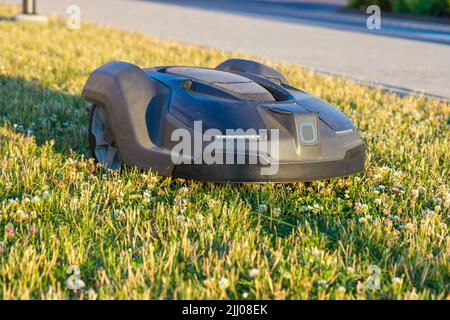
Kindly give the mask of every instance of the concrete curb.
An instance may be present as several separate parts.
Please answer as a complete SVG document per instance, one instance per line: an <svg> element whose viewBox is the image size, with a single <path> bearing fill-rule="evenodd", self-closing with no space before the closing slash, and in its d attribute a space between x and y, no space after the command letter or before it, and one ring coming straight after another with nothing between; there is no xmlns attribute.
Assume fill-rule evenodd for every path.
<svg viewBox="0 0 450 320"><path fill-rule="evenodd" d="M44 15L25 14L19 14L15 16L14 15L13 20L16 21L33 22L37 23L41 23L45 24L48 23L48 17Z"/></svg>
<svg viewBox="0 0 450 320"><path fill-rule="evenodd" d="M382 83L359 79L343 74L334 73L326 71L309 68L302 66L302 68L324 75L336 78L342 78L347 79L352 81L369 87L375 89L381 89L382 91L396 94L401 97L412 96L422 96L431 99L433 99L448 103L450 103L450 98L442 96L436 95L421 91L419 91Z"/></svg>

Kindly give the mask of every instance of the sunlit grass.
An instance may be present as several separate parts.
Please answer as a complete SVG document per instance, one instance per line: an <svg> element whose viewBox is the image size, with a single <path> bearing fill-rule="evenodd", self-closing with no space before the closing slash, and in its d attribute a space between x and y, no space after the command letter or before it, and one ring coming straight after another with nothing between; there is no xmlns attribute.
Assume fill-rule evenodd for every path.
<svg viewBox="0 0 450 320"><path fill-rule="evenodd" d="M135 33L127 33L111 28L83 24L81 30L68 30L62 20L51 19L47 27L1 19L0 26L0 297L4 299L34 298L165 299L191 298L350 299L449 299L449 242L448 232L450 196L449 174L450 148L450 104L420 97L398 97L348 81L319 75L295 66L262 60L283 72L292 84L321 97L343 110L360 129L367 148L367 172L355 176L310 184L220 185L162 178L154 173L128 169L119 173L107 174L87 157L87 116L80 98L81 89L90 71L111 60L125 60L142 66L163 65L197 65L213 67L228 58L244 55L159 40ZM369 287L373 265L381 269L380 289ZM80 267L78 290L69 288L74 276L71 265ZM0 5L0 16L10 15L17 9Z"/></svg>

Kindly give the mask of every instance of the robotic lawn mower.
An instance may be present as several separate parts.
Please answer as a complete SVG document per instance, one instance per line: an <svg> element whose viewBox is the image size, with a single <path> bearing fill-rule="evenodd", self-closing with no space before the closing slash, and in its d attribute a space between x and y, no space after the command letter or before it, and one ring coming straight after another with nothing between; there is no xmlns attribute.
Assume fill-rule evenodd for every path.
<svg viewBox="0 0 450 320"><path fill-rule="evenodd" d="M125 165L151 169L164 176L218 182L268 182L309 181L349 175L364 170L364 146L358 132L350 120L335 108L303 91L290 86L284 76L274 69L257 62L239 59L230 59L213 69L196 67L165 66L142 69L135 65L123 62L110 62L95 70L87 80L82 93L83 99L90 102L89 145L93 157L107 168L113 170L119 169Z"/></svg>

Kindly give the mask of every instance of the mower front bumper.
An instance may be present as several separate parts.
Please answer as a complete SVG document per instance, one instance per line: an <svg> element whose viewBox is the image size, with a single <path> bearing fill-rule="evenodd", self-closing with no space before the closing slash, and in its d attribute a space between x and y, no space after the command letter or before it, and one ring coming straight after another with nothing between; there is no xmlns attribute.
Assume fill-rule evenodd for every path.
<svg viewBox="0 0 450 320"><path fill-rule="evenodd" d="M176 178L191 179L216 182L233 182L237 183L250 182L283 182L310 181L338 177L347 176L364 170L365 150L364 145L362 144L347 151L345 156L342 160L318 162L313 162L290 164L280 164L278 172L273 175L261 175L261 169L264 165L254 164L214 164L210 165L204 164L183 164L175 166L172 176Z"/></svg>

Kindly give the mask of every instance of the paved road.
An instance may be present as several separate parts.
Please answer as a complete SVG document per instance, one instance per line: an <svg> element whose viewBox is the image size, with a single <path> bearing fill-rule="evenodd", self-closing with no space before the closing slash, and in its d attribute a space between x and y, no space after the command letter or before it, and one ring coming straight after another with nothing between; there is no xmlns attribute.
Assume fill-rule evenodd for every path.
<svg viewBox="0 0 450 320"><path fill-rule="evenodd" d="M243 0L226 1L222 0L177 0L155 1L123 0L37 0L40 11L65 16L68 4L79 4L83 20L116 26L128 30L140 31L154 36L203 45L244 52L277 60L292 62L316 70L339 75L344 75L355 79L429 93L450 98L450 45L445 44L447 36L450 40L450 27L436 24L420 24L402 20L383 18L381 32L368 31L365 27L365 17L333 12L342 5L342 0L297 1ZM21 3L17 0L0 0L0 2Z"/></svg>
<svg viewBox="0 0 450 320"><path fill-rule="evenodd" d="M421 18L422 21L414 21L395 18L385 15L383 17L382 29L374 31L367 28L366 21L368 15L363 12L353 11L346 9L347 0L234 0L230 1L218 0L149 0L153 2L176 4L196 8L213 10L255 16L283 21L295 22L332 28L388 36L440 43L450 44L450 18L446 24L436 22L437 19Z"/></svg>

